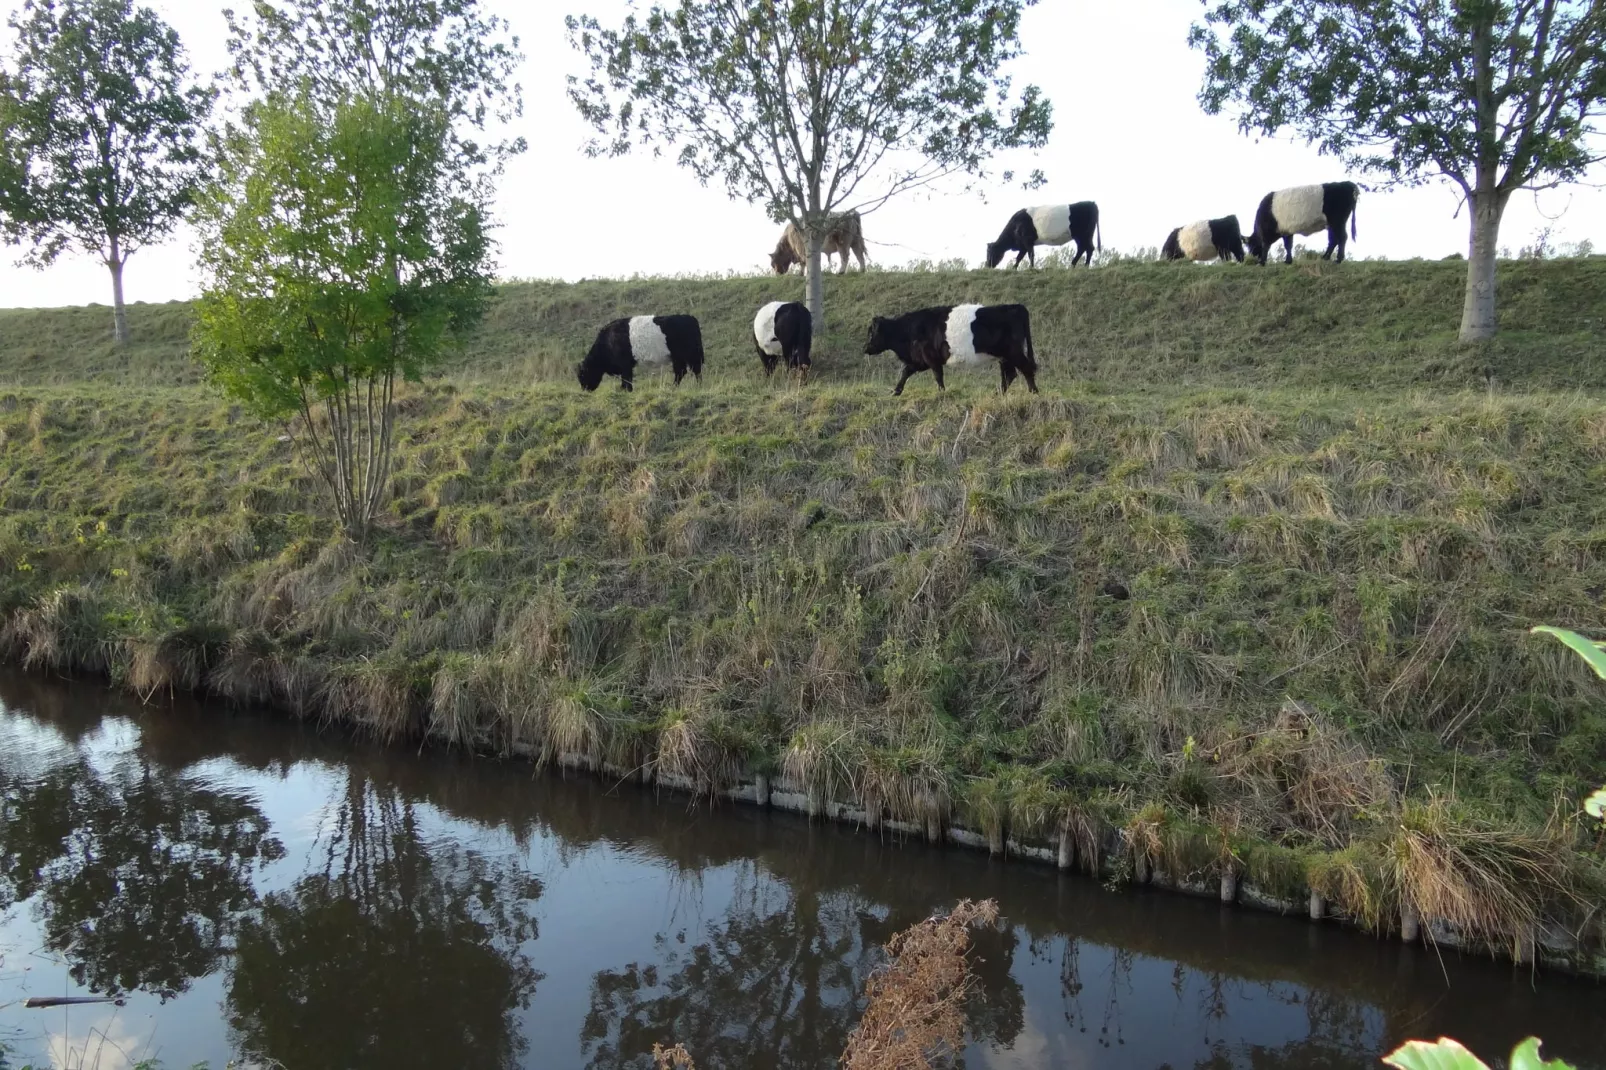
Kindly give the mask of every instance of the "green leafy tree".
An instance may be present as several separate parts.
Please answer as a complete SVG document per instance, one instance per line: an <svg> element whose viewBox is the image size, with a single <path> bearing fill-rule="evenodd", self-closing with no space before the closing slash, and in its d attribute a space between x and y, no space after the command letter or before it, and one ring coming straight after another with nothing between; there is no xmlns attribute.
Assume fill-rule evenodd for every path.
<svg viewBox="0 0 1606 1070"><path fill-rule="evenodd" d="M997 73L1021 52L1018 35L1021 12L1036 0L1001 0L983 5L968 0L681 0L627 17L618 29L604 29L594 17L568 17L570 41L590 62L589 76L569 78L571 100L600 136L586 147L589 155L623 155L637 145L670 151L703 182L722 181L731 197L765 204L773 220L795 223L807 238L807 300L817 324L823 313L821 252L828 216L848 210L870 211L893 197L958 174L980 179L998 150L1043 147L1051 128L1051 106L1034 85L1014 94L1009 78Z"/></svg>
<svg viewBox="0 0 1606 1070"><path fill-rule="evenodd" d="M258 0L243 17L226 10L233 77L240 92L257 95L220 134L220 179L198 205L207 288L199 307L198 354L225 390L265 418L289 422L308 463L331 489L340 521L352 538L364 538L389 484L396 381L417 379L440 362L482 314L492 284L487 212L494 176L508 156L524 149L522 140L490 141L493 124L518 116L522 95L510 75L522 58L503 21L483 14L476 0Z"/></svg>
<svg viewBox="0 0 1606 1070"><path fill-rule="evenodd" d="M1496 258L1499 226L1510 197L1519 190L1548 188L1578 180L1599 157L1592 122L1606 100L1606 6L1595 0L1204 0L1208 11L1189 39L1209 60L1199 99L1208 113L1236 110L1242 131L1273 135L1289 127L1348 166L1384 175L1389 184L1415 184L1442 177L1460 189L1470 210L1468 274L1460 336L1466 342L1491 339L1496 329Z"/></svg>
<svg viewBox="0 0 1606 1070"><path fill-rule="evenodd" d="M351 538L363 540L390 482L395 383L420 379L480 317L492 287L484 208L458 181L447 134L451 120L442 109L407 97L356 96L329 106L303 94L253 105L239 128L224 137L218 184L201 195L197 210L205 288L198 305L197 354L223 389L265 419L289 423L307 463L331 490L338 518Z"/></svg>
<svg viewBox="0 0 1606 1070"><path fill-rule="evenodd" d="M494 124L510 122L522 113L522 93L512 74L524 57L504 20L484 14L477 0L254 0L245 16L225 8L232 76L238 88L261 95L303 93L328 102L354 95L396 95L435 102L451 120L447 136L450 158L461 174L482 165L499 163L527 147L522 139L484 140Z"/></svg>
<svg viewBox="0 0 1606 1070"><path fill-rule="evenodd" d="M200 131L213 103L213 92L190 81L180 37L149 8L135 8L130 0L28 0L8 22L17 39L14 65L0 71L0 232L10 243L31 245L22 261L43 268L71 248L99 257L112 275L115 341L128 341L123 285L125 263L138 249L167 237L185 211L201 178Z"/></svg>

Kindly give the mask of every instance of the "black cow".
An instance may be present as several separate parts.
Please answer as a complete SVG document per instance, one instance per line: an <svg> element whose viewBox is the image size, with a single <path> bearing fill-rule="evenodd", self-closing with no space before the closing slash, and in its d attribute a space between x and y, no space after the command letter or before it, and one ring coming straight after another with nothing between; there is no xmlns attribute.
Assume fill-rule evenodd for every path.
<svg viewBox="0 0 1606 1070"><path fill-rule="evenodd" d="M1234 259L1241 263L1245 258L1245 248L1239 221L1236 214L1218 219L1203 220L1172 230L1161 249L1161 259L1202 261Z"/></svg>
<svg viewBox="0 0 1606 1070"><path fill-rule="evenodd" d="M633 391L633 375L638 364L659 365L672 364L675 382L678 386L688 369L700 380L704 356L699 324L695 317L688 315L640 316L615 319L601 329L589 353L577 367L578 380L585 391L595 391L606 374L619 376L622 390Z"/></svg>
<svg viewBox="0 0 1606 1070"><path fill-rule="evenodd" d="M1356 237L1355 212L1359 189L1354 182L1345 181L1289 188L1267 194L1262 200L1257 211L1254 229L1247 242L1249 255L1264 265L1271 249L1280 239L1283 244L1286 264L1292 262L1293 236L1312 234L1325 229L1328 235L1328 245L1323 259L1331 258L1336 250L1338 263L1344 261L1347 244L1344 223L1349 222L1349 238Z"/></svg>
<svg viewBox="0 0 1606 1070"><path fill-rule="evenodd" d="M1024 305L972 305L930 307L895 318L875 317L871 323L865 353L870 356L891 350L905 366L892 394L900 396L908 379L919 371L931 370L940 389L945 389L944 368L956 364L980 364L990 357L998 359L1003 393L1019 374L1024 376L1031 392L1038 393L1034 378L1037 370L1028 310Z"/></svg>
<svg viewBox="0 0 1606 1070"><path fill-rule="evenodd" d="M779 362L784 360L789 371L801 372L802 381L806 382L811 362L812 318L805 304L795 302L771 302L760 308L755 317L753 326L755 345L765 369L766 377L770 376Z"/></svg>
<svg viewBox="0 0 1606 1070"><path fill-rule="evenodd" d="M1020 210L1011 217L997 241L988 244L986 260L988 268L996 267L1008 251L1018 251L1013 267L1017 267L1023 258L1028 258L1031 266L1035 267L1035 246L1040 244L1059 246L1074 241L1076 248L1072 266L1084 257L1090 267L1096 239L1098 250L1102 250L1099 211L1095 202L1085 201L1071 204L1048 205Z"/></svg>

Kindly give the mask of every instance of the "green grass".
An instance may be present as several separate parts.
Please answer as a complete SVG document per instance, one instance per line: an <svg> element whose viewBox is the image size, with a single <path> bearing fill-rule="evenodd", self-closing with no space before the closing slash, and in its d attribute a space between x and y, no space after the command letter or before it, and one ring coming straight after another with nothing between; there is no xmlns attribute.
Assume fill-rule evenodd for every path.
<svg viewBox="0 0 1606 1070"><path fill-rule="evenodd" d="M1298 262L1292 268L1121 263L1097 270L871 272L827 280L827 335L816 349L821 374L846 382L886 380L893 358L864 358L862 341L870 316L959 301L1021 301L1029 305L1047 381L1062 386L1091 381L1110 389L1211 386L1483 388L1491 380L1506 387L1606 387L1606 364L1598 359L1606 328L1606 257L1585 260L1506 262L1500 268L1501 339L1470 355L1455 343L1466 270L1463 262ZM572 380L572 370L602 323L623 314L693 311L702 322L711 375L752 379L759 373L749 335L752 314L765 300L801 298L802 280L770 277L514 283L503 287L480 333L451 371L457 381L509 388L551 379ZM189 307L175 304L130 306L133 346L122 355L111 347L109 309L0 310L0 385L196 385L201 375L188 353Z"/></svg>
<svg viewBox="0 0 1606 1070"><path fill-rule="evenodd" d="M1605 261L1502 265L1505 337L1487 351L1456 348L1457 264L1372 263L1216 270L1145 266L1031 274L875 273L831 282L832 329L807 390L760 382L745 332L754 306L786 291L772 279L678 280L510 285L460 366L403 396L396 486L381 533L365 551L341 542L290 446L200 385L183 355L183 309L135 310L140 347L125 358L94 350L82 310L0 314L0 477L0 611L8 654L46 668L104 671L143 694L190 687L404 736L662 770L716 789L745 769L792 774L818 795L860 800L917 825L954 815L988 832L1050 838L1068 826L1085 861L1119 828L1138 866L1193 878L1228 866L1290 895L1309 882L1346 911L1383 928L1403 905L1462 904L1478 935L1519 948L1540 922L1599 892L1599 858L1576 814L1606 765L1606 709L1587 665L1525 629L1544 622L1601 634L1606 575ZM1010 298L1033 307L1045 394L997 396L995 376L967 376L941 397L927 377L891 399L892 364L852 353L860 319L940 300ZM711 360L701 387L649 375L634 394L581 395L567 371L603 319L647 309L700 314ZM1508 896L1509 874L1536 874Z"/></svg>

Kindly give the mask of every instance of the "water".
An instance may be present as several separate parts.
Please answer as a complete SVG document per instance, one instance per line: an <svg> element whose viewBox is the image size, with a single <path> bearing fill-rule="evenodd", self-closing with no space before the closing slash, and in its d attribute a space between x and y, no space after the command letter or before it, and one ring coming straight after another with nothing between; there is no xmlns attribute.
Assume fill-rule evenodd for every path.
<svg viewBox="0 0 1606 1070"><path fill-rule="evenodd" d="M382 1067L642 1068L653 1041L685 1042L705 1069L832 1067L857 1013L857 992L888 935L961 897L996 897L1008 924L983 936L967 1068L1062 1067L1367 1067L1404 1037L1450 1034L1493 1056L1531 1032L1583 1067L1606 1067L1598 1024L1606 1012L1606 986L1376 940L1351 932L1161 893L1113 892L1051 869L880 839L787 816L533 773L528 765L377 746L216 707L147 708L103 689L0 673L0 1037L19 1063L115 1070L149 1054L176 1068L202 1061L306 1070ZM25 997L122 993L126 1003L23 1009Z"/></svg>

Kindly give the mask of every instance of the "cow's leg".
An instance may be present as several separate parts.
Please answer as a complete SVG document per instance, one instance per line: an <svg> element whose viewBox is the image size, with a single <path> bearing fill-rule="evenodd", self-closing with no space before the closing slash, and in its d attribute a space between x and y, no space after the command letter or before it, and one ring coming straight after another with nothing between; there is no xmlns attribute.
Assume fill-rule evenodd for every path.
<svg viewBox="0 0 1606 1070"><path fill-rule="evenodd" d="M931 369L940 391L945 391L945 385L943 364L934 364Z"/></svg>
<svg viewBox="0 0 1606 1070"><path fill-rule="evenodd" d="M632 373L627 372L621 375L620 380L620 390L627 392L633 392L633 382Z"/></svg>
<svg viewBox="0 0 1606 1070"><path fill-rule="evenodd" d="M902 394L905 385L908 380L918 369L913 364L904 364L901 375L892 392L893 396L898 396Z"/></svg>
<svg viewBox="0 0 1606 1070"><path fill-rule="evenodd" d="M1285 254L1285 264L1293 264L1292 250L1294 242L1294 238L1292 234L1281 237L1282 242Z"/></svg>
<svg viewBox="0 0 1606 1070"><path fill-rule="evenodd" d="M1027 250L1018 250L1016 259L1012 265L1012 269L1018 269L1020 263L1027 256L1029 249Z"/></svg>
<svg viewBox="0 0 1606 1070"><path fill-rule="evenodd" d="M1347 242L1346 232L1343 226L1329 227L1329 254L1336 252L1336 260L1340 263L1344 262Z"/></svg>
<svg viewBox="0 0 1606 1070"><path fill-rule="evenodd" d="M1010 361L1006 360L1001 360L999 365L1001 377L1001 393L1007 394L1008 388L1017 376L1016 369Z"/></svg>

